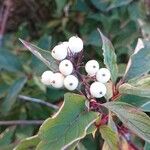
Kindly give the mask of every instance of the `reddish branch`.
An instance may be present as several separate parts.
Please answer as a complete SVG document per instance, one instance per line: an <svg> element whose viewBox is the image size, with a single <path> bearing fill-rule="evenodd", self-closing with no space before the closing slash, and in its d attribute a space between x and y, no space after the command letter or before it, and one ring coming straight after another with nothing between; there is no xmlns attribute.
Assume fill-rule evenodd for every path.
<svg viewBox="0 0 150 150"><path fill-rule="evenodd" d="M114 101L119 97L122 95L119 93L119 89L120 85L121 85L125 82L121 79L116 85L114 84L112 85L112 89L113 95L111 99L113 101Z"/></svg>
<svg viewBox="0 0 150 150"><path fill-rule="evenodd" d="M95 125L98 129L101 125L105 125L108 121L108 115L106 115L102 117L98 123L95 123Z"/></svg>
<svg viewBox="0 0 150 150"><path fill-rule="evenodd" d="M118 126L118 131L121 136L123 136L128 143L128 150L141 150L133 143L132 142L130 139L130 134L131 134L127 128L122 125L123 126Z"/></svg>

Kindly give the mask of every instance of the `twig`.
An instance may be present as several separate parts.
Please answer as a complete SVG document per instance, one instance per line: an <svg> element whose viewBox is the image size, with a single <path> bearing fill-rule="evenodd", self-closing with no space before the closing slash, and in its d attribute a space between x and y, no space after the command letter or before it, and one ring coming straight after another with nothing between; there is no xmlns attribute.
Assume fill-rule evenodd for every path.
<svg viewBox="0 0 150 150"><path fill-rule="evenodd" d="M48 102L46 102L40 99L28 97L29 96L19 95L18 98L25 101L33 102L41 104L47 106L56 110L60 109L59 108L59 107L55 105Z"/></svg>
<svg viewBox="0 0 150 150"><path fill-rule="evenodd" d="M0 20L1 21L0 28L0 46L4 45L3 44L3 36L5 31L6 25L9 15L12 4L11 0L8 0L4 1L4 3L5 7L6 6L5 10L3 5L2 8L0 16L1 17Z"/></svg>
<svg viewBox="0 0 150 150"><path fill-rule="evenodd" d="M11 121L0 121L0 125L40 125L45 121L43 120L15 120Z"/></svg>

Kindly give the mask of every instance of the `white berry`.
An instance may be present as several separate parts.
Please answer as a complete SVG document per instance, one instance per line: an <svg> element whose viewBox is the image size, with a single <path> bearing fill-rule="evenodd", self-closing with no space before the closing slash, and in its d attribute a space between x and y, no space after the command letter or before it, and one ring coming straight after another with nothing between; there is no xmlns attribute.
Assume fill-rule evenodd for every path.
<svg viewBox="0 0 150 150"><path fill-rule="evenodd" d="M64 41L62 44L66 47L67 50L69 46L69 42L68 41Z"/></svg>
<svg viewBox="0 0 150 150"><path fill-rule="evenodd" d="M53 58L55 58L57 60L62 60L66 58L67 56L67 52L68 52L66 44L61 43L61 44L55 46L52 51L51 53Z"/></svg>
<svg viewBox="0 0 150 150"><path fill-rule="evenodd" d="M64 80L64 85L66 88L67 89L71 91L75 90L77 87L79 82L77 78L77 77L74 76L74 75L71 75L67 76Z"/></svg>
<svg viewBox="0 0 150 150"><path fill-rule="evenodd" d="M51 85L55 88L59 88L63 87L64 77L61 73L54 73L52 78Z"/></svg>
<svg viewBox="0 0 150 150"><path fill-rule="evenodd" d="M51 85L52 77L54 73L51 71L46 71L42 74L41 78L41 82L46 85Z"/></svg>
<svg viewBox="0 0 150 150"><path fill-rule="evenodd" d="M99 69L96 75L96 78L99 82L104 83L108 82L109 81L111 76L110 71L106 68L102 68L100 69Z"/></svg>
<svg viewBox="0 0 150 150"><path fill-rule="evenodd" d="M69 49L70 49L72 53L76 53L80 52L83 48L83 42L81 38L80 40L80 38L76 36L72 36L69 40Z"/></svg>
<svg viewBox="0 0 150 150"><path fill-rule="evenodd" d="M89 76L93 76L96 75L96 74L99 69L99 63L95 60L91 60L87 62L85 66L85 69Z"/></svg>
<svg viewBox="0 0 150 150"><path fill-rule="evenodd" d="M59 65L59 70L62 74L66 76L66 75L70 75L73 71L73 65L71 61L66 59L62 61L61 61Z"/></svg>
<svg viewBox="0 0 150 150"><path fill-rule="evenodd" d="M103 83L97 82L95 82L91 84L90 88L90 92L92 96L96 98L100 98L104 96L106 93L106 87Z"/></svg>

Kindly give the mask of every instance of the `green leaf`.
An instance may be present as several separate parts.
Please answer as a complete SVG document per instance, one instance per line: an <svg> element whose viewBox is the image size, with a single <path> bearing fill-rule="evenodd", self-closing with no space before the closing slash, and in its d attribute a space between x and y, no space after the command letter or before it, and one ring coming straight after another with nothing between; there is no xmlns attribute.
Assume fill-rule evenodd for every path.
<svg viewBox="0 0 150 150"><path fill-rule="evenodd" d="M26 77L22 77L18 79L12 84L14 85L11 85L10 89L9 87L8 93L5 99L4 98L4 103L3 101L1 109L2 113L8 113L6 112L10 111L11 108L16 101L16 99L18 95L24 86L27 80L27 79Z"/></svg>
<svg viewBox="0 0 150 150"><path fill-rule="evenodd" d="M75 150L75 149L77 146L79 142L80 141L75 141L74 143L69 146L68 146L66 150Z"/></svg>
<svg viewBox="0 0 150 150"><path fill-rule="evenodd" d="M149 142L150 142L150 117L140 110L133 106L126 103L120 102L109 102L102 105L104 106L116 114L119 118L128 128L134 132L140 137Z"/></svg>
<svg viewBox="0 0 150 150"><path fill-rule="evenodd" d="M146 75L144 76L139 78L135 78L129 81L128 83L133 84L135 86L145 87L150 88L150 75Z"/></svg>
<svg viewBox="0 0 150 150"><path fill-rule="evenodd" d="M144 148L144 150L150 150L150 143L146 142Z"/></svg>
<svg viewBox="0 0 150 150"><path fill-rule="evenodd" d="M150 42L144 42L144 45L145 47L141 49L137 52L131 55L131 61L128 65L128 69L129 68L126 73L124 77L124 80L127 81L136 77L140 77L141 76L149 71L150 71Z"/></svg>
<svg viewBox="0 0 150 150"><path fill-rule="evenodd" d="M34 148L39 144L40 140L38 136L36 135L31 137L30 137L23 140L17 145L18 146L13 149L15 150L26 150L34 147Z"/></svg>
<svg viewBox="0 0 150 150"><path fill-rule="evenodd" d="M33 55L31 64L34 72L39 76L46 70L47 70L47 66L43 63L41 63L41 59L40 61L36 56ZM42 36L38 41L38 45L37 46L43 49L48 50L49 50L49 49L51 46L51 40L52 40L51 36L49 36L46 34Z"/></svg>
<svg viewBox="0 0 150 150"><path fill-rule="evenodd" d="M122 84L119 88L119 92L122 94L126 94L137 95L138 96L150 98L150 88L146 88L142 87L138 86L140 87L136 87L130 84L126 83Z"/></svg>
<svg viewBox="0 0 150 150"><path fill-rule="evenodd" d="M99 47L101 44L99 41L100 36L98 32L95 30L93 30L88 36L86 40L87 45L91 45Z"/></svg>
<svg viewBox="0 0 150 150"><path fill-rule="evenodd" d="M51 55L51 53L45 50L41 49L38 47L32 44L21 39L20 40L27 49L39 59L51 70L54 71L58 71L58 66L56 61Z"/></svg>
<svg viewBox="0 0 150 150"><path fill-rule="evenodd" d="M143 111L147 112L150 112L150 101L147 102L140 106L142 107L140 107Z"/></svg>
<svg viewBox="0 0 150 150"><path fill-rule="evenodd" d="M118 136L118 132L115 122L113 120L112 116L112 112L109 111L109 115L108 126L115 134L117 138L116 137L117 143L119 141ZM103 150L111 150L111 148L105 139L102 149Z"/></svg>
<svg viewBox="0 0 150 150"><path fill-rule="evenodd" d="M102 137L109 146L110 149L117 150L119 149L118 146L119 148L118 143L118 139L117 135L112 129L105 125L101 125L103 126L100 126L100 132Z"/></svg>
<svg viewBox="0 0 150 150"><path fill-rule="evenodd" d="M4 69L11 72L21 72L23 70L22 65L20 61L17 56L16 56L12 53L5 49L1 48L0 51L0 69Z"/></svg>
<svg viewBox="0 0 150 150"><path fill-rule="evenodd" d="M56 102L60 100L60 99L64 97L64 95L66 92L66 90L64 89L56 89L51 87L47 87L46 96L49 100L50 98L50 102Z"/></svg>
<svg viewBox="0 0 150 150"><path fill-rule="evenodd" d="M146 75L148 76L145 76L138 78L133 79L128 82L130 83L125 83L120 86L119 88L119 92L123 94L127 94L136 95L138 96L150 98L150 75Z"/></svg>
<svg viewBox="0 0 150 150"><path fill-rule="evenodd" d="M5 131L0 134L0 148L8 146L8 143L9 145L12 141L13 136L14 132L14 129L16 128L12 127L11 128L7 128Z"/></svg>
<svg viewBox="0 0 150 150"><path fill-rule="evenodd" d="M124 0L126 1L118 0L113 0L110 5L107 9L108 11L112 9L126 5L130 4L133 0Z"/></svg>
<svg viewBox="0 0 150 150"><path fill-rule="evenodd" d="M98 9L102 11L106 11L107 7L109 3L108 1L94 0L90 0L93 5Z"/></svg>
<svg viewBox="0 0 150 150"><path fill-rule="evenodd" d="M122 95L119 99L120 102L124 102L132 105L139 108L146 103L150 101L150 98L136 96L134 95Z"/></svg>
<svg viewBox="0 0 150 150"><path fill-rule="evenodd" d="M150 75L146 75L148 76L145 76L138 78L133 79L128 82L130 83L125 83L120 86L119 88L119 92L123 94L127 94L136 95L138 96L150 98Z"/></svg>
<svg viewBox="0 0 150 150"><path fill-rule="evenodd" d="M62 1L58 0L55 0L57 7L57 12L60 16L62 13L62 11L65 6L65 5L67 1L68 0L60 0Z"/></svg>
<svg viewBox="0 0 150 150"><path fill-rule="evenodd" d="M7 84L2 82L0 85L0 98L4 97L7 92L7 91L9 87Z"/></svg>
<svg viewBox="0 0 150 150"><path fill-rule="evenodd" d="M78 141L83 138L86 134L88 128L94 123L97 118L97 113L93 112L89 112L86 110L85 103L85 97L76 94L72 94L68 93L69 94L65 94L65 99L63 104L58 113L51 118L47 119L41 127L38 134L41 139L41 141L37 149L39 150L43 149L41 150L54 149L52 150L64 149L68 147L75 142Z"/></svg>
<svg viewBox="0 0 150 150"><path fill-rule="evenodd" d="M80 142L79 142L77 146L78 150L87 150L85 146Z"/></svg>
<svg viewBox="0 0 150 150"><path fill-rule="evenodd" d="M43 49L49 49L51 47L52 37L47 34L45 34L39 39L38 43L38 47L41 47Z"/></svg>
<svg viewBox="0 0 150 150"><path fill-rule="evenodd" d="M108 38L104 36L100 30L98 30L101 36L103 45L102 46L104 59L104 63L109 70L110 70L111 74L111 78L114 83L116 82L118 75L117 59L114 48L112 44Z"/></svg>
<svg viewBox="0 0 150 150"><path fill-rule="evenodd" d="M97 132L96 131L97 129L95 125L93 124L87 129L86 134L87 135ZM73 150L80 144L79 140L80 141L79 139L78 141L76 141L68 147L67 146L67 150ZM81 148L81 147L80 146L80 148Z"/></svg>

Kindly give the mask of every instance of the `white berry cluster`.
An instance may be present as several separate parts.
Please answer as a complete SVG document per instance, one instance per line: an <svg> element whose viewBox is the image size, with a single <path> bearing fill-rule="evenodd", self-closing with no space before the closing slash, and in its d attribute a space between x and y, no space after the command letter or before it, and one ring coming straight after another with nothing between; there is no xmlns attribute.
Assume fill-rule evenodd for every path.
<svg viewBox="0 0 150 150"><path fill-rule="evenodd" d="M85 69L88 75L92 77L94 76L96 77L96 81L93 82L90 86L90 92L92 96L96 98L100 98L104 96L106 93L106 87L104 83L108 82L110 79L110 71L106 68L101 68L99 67L99 63L95 60L91 60L87 62L85 66Z"/></svg>
<svg viewBox="0 0 150 150"><path fill-rule="evenodd" d="M69 90L71 91L75 90L78 86L79 82L79 78L80 80L82 79L81 83L86 81L84 80L82 76L77 68L79 67L77 63L78 62L76 59L80 59L77 54L83 50L83 41L79 38L80 37L74 36L69 39L69 41L62 42L61 44L57 45L53 48L51 53L53 58L55 58L59 63L59 72L55 73L51 71L45 71L42 75L41 80L43 84L54 87L55 88L60 88L64 87ZM90 86L88 82L89 88L89 92L91 96L92 97L99 98L103 97L106 93L106 88L105 83L109 81L110 79L110 71L106 68L101 68L99 67L99 63L95 60L91 60L86 63L85 67L85 71L88 73L87 77L90 78L90 83L93 82ZM74 58L76 58L75 59L71 59Z"/></svg>
<svg viewBox="0 0 150 150"><path fill-rule="evenodd" d="M65 59L69 53L75 54L76 53L80 53L78 52L82 51L83 47L83 42L80 38L76 36L72 36L69 40L70 41L67 41L63 42L58 45L56 45L53 49L51 55L52 53L52 55L55 59L60 61Z"/></svg>
<svg viewBox="0 0 150 150"><path fill-rule="evenodd" d="M55 88L62 88L63 86L67 89L71 91L75 90L77 87L79 82L77 77L74 75L72 75L74 68L73 64L68 58L67 60L67 56L73 55L82 51L83 47L83 42L79 37L75 36L72 37L68 40L70 41L66 41L59 44L54 47L51 53L53 58L54 58L59 61L60 61L59 66L59 72L55 73L54 73L51 71L45 71L42 75L41 80L43 84L47 85L52 86Z"/></svg>

